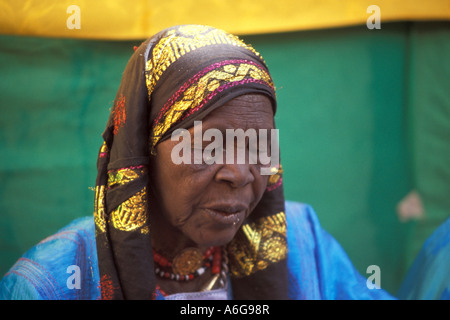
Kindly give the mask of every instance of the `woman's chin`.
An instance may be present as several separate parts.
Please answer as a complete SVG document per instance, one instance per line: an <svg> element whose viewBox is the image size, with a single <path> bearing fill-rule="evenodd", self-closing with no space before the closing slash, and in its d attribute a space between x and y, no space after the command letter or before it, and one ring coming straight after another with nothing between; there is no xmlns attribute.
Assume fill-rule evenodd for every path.
<svg viewBox="0 0 450 320"><path fill-rule="evenodd" d="M237 229L233 226L224 230L209 230L201 234L199 233L195 236L190 238L200 247L210 247L223 246L229 243L234 237L236 233Z"/></svg>

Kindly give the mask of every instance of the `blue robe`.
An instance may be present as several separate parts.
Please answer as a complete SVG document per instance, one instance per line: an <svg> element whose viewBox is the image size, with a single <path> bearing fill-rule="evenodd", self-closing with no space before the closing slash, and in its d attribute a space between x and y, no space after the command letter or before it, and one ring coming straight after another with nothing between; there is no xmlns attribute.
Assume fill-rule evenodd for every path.
<svg viewBox="0 0 450 320"><path fill-rule="evenodd" d="M55 234L45 239L25 253L9 270L0 283L0 299L100 299L99 275L96 250L94 221L92 217L83 217L75 220ZM322 228L314 211L310 206L293 202L286 202L286 209L288 244L289 297L293 299L396 299L382 289L377 289L367 283L367 279L358 273L343 249L335 239ZM439 253L442 260L448 264L450 255L450 218L441 234L446 233L445 241L435 240L433 244L434 251ZM449 298L450 279L440 277L440 286L435 286L432 292L428 292L428 298ZM416 298L420 289L408 291L411 287L405 286L402 293L404 298ZM417 277L414 273L408 275L413 281ZM409 296L405 292L412 292Z"/></svg>

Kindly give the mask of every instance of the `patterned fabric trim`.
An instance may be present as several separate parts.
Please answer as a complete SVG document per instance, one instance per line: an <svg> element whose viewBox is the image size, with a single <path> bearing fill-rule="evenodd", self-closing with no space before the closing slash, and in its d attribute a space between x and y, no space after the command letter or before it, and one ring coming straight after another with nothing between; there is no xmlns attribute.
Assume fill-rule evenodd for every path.
<svg viewBox="0 0 450 320"><path fill-rule="evenodd" d="M163 135L176 123L185 119L199 110L218 94L223 91L232 87L248 83L258 83L268 86L273 90L273 83L269 74L261 67L257 64L253 62L245 60L229 60L213 64L204 69L199 72L182 86L168 101L163 107L154 122L151 139L151 146L154 148Z"/></svg>
<svg viewBox="0 0 450 320"><path fill-rule="evenodd" d="M250 223L243 225L234 238L227 247L230 271L233 276L238 277L247 276L257 271L267 268L271 263L275 263L284 259L287 257L287 243L286 236L287 232L286 217L284 211L274 215L262 218L256 223Z"/></svg>
<svg viewBox="0 0 450 320"><path fill-rule="evenodd" d="M202 47L220 44L229 44L247 49L260 58L260 54L251 47L243 42L237 37L221 30L199 25L179 26L176 30L169 30L166 35L153 47L151 55L146 64L146 81L149 94L152 92L157 82L167 68L176 61L186 54L197 49Z"/></svg>

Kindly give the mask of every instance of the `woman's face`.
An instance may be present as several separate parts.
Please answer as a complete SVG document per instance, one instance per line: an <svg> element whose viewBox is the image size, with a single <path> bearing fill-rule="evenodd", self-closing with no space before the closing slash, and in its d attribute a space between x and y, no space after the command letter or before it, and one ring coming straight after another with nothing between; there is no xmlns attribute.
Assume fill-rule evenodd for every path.
<svg viewBox="0 0 450 320"><path fill-rule="evenodd" d="M261 198L266 188L268 179L268 175L261 175L261 164L248 161L248 156L244 162L236 161L238 153L236 143L234 145L235 161L228 161L225 156L226 150L226 130L247 129L254 128L257 134L263 129L267 130L268 144L270 148L270 129L273 129L273 114L271 102L266 96L254 94L237 97L209 114L202 122L202 132L211 129L218 129L222 133L224 150L223 163L208 163L195 164L193 155L189 164L175 164L172 158L172 149L182 141L173 141L169 139L159 143L156 149L157 155L153 161L154 188L164 218L162 223L166 223L199 246L212 246L223 245L231 241L245 218L249 216ZM191 155L195 154L194 133L193 127L189 131L191 138ZM212 143L204 140L201 145L203 149ZM245 140L248 148L249 138Z"/></svg>

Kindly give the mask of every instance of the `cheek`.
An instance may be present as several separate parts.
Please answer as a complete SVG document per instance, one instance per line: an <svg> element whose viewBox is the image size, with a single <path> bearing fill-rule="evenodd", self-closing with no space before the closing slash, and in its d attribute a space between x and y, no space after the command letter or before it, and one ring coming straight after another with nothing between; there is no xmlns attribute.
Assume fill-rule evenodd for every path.
<svg viewBox="0 0 450 320"><path fill-rule="evenodd" d="M254 173L255 180L253 184L253 191L255 196L256 202L260 201L267 187L269 179L269 175L261 175L260 173L260 169L259 167L254 169L253 173ZM256 206L257 202L255 205Z"/></svg>
<svg viewBox="0 0 450 320"><path fill-rule="evenodd" d="M157 197L156 201L158 201L162 210L163 215L173 224L176 225L185 219L189 211L189 200L190 196L188 192L190 185L186 179L182 179L179 172L174 168L169 168L166 166L162 166L156 174L155 184L155 188L157 191Z"/></svg>
<svg viewBox="0 0 450 320"><path fill-rule="evenodd" d="M158 191L158 199L163 213L168 221L174 226L180 228L186 224L193 214L193 210L201 200L211 180L210 175L210 168L198 168L194 166L181 164L177 165L171 163L163 162L167 159L160 158L159 165L156 166L155 179L154 184Z"/></svg>

